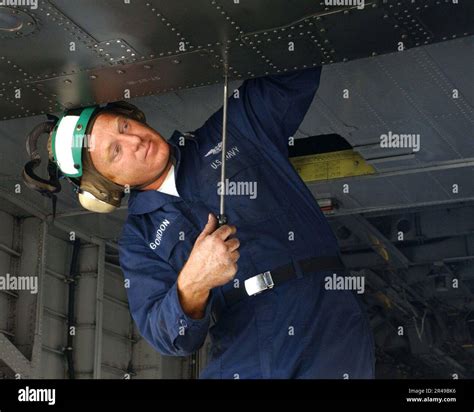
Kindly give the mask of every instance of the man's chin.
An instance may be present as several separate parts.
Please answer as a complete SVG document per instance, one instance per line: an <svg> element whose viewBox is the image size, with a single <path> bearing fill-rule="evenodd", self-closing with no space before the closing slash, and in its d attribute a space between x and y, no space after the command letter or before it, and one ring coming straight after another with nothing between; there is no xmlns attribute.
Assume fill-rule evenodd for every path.
<svg viewBox="0 0 474 412"><path fill-rule="evenodd" d="M161 185L162 183L162 179L159 183L158 181L163 178L163 174L164 175L168 172L171 165L171 157L169 157L166 163L160 171L154 176L149 177L149 179L142 182L142 183L136 186L141 187L140 190L154 190L158 189Z"/></svg>

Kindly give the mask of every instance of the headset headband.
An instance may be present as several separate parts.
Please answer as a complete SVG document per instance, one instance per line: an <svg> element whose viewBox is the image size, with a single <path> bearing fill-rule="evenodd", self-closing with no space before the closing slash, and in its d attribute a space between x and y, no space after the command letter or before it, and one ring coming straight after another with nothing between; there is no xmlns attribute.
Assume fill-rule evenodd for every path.
<svg viewBox="0 0 474 412"><path fill-rule="evenodd" d="M52 142L53 158L64 175L70 177L81 177L83 173L82 156L82 150L84 146L84 139L88 130L88 126L100 108L97 106L92 107L88 107L82 110L79 115L75 115L73 111L66 112L60 119L54 128L52 136Z"/></svg>

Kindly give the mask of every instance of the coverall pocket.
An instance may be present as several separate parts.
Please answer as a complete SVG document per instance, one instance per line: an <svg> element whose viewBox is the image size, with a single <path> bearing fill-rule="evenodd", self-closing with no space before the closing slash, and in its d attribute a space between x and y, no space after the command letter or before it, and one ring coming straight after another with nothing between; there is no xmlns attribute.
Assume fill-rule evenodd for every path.
<svg viewBox="0 0 474 412"><path fill-rule="evenodd" d="M226 173L224 185L220 185L220 165L215 171L207 164L201 174L201 183L203 189L201 193L203 202L209 206L218 210L221 192L225 194L226 213L232 223L248 223L253 224L258 223L283 213L289 206L286 196L281 195L281 183L273 172L273 167L263 158L259 152L242 146L239 150L239 155L226 161Z"/></svg>
<svg viewBox="0 0 474 412"><path fill-rule="evenodd" d="M262 222L283 214L288 210L290 206L283 195L281 197L281 188L277 180L269 171L264 163L258 163L249 166L228 176L228 182L226 202L227 207L230 213L234 214L234 221L254 224Z"/></svg>

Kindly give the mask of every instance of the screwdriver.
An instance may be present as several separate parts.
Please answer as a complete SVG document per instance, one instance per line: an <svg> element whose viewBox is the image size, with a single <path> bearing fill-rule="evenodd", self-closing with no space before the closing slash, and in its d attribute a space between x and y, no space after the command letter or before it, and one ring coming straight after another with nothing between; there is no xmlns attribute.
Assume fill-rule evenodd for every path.
<svg viewBox="0 0 474 412"><path fill-rule="evenodd" d="M222 144L221 167L220 186L221 184L219 215L217 215L219 228L227 223L227 217L225 214L225 181L226 159L227 126L227 119L228 77L228 67L226 63L224 66L225 70L224 79L224 91L223 114Z"/></svg>

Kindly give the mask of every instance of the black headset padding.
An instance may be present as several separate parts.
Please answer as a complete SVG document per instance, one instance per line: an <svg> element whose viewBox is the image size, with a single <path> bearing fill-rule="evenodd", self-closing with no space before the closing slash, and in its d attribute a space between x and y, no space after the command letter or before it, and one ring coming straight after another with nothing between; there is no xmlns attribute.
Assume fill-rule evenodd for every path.
<svg viewBox="0 0 474 412"><path fill-rule="evenodd" d="M41 158L37 146L38 141L42 134L47 134L49 135L55 126L55 121L48 121L37 125L29 134L26 141L26 149L31 160L26 163L22 172L22 176L25 183L29 188L44 193L55 193L61 191L61 186L59 182L59 172L57 166L52 161L48 160L48 170L49 180L44 179L37 175L34 170L41 164Z"/></svg>

